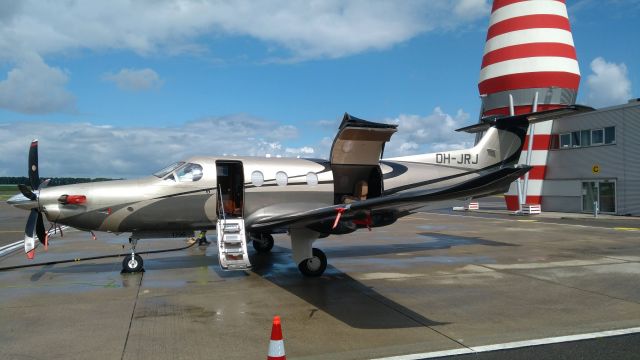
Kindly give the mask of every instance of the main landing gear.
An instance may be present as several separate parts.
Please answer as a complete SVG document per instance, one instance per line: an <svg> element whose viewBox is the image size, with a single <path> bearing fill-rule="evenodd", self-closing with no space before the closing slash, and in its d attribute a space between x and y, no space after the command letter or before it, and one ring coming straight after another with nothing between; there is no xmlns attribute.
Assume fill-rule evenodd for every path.
<svg viewBox="0 0 640 360"><path fill-rule="evenodd" d="M252 234L251 236L254 249L259 253L267 253L271 251L274 245L274 239L272 235L267 233L263 233L261 234Z"/></svg>
<svg viewBox="0 0 640 360"><path fill-rule="evenodd" d="M327 260L326 256L322 250L316 248L312 248L312 257L304 260L298 264L298 268L300 272L306 276L313 277L317 277L322 275L326 269L327 265Z"/></svg>
<svg viewBox="0 0 640 360"><path fill-rule="evenodd" d="M141 256L135 253L135 248L137 244L138 238L129 238L129 242L131 245L131 254L124 257L122 264L123 267L121 273L133 273L144 272L143 265L143 260Z"/></svg>
<svg viewBox="0 0 640 360"><path fill-rule="evenodd" d="M311 277L317 277L322 275L326 269L327 265L327 258L323 251L312 247L314 241L320 237L320 233L304 228L291 228L289 232L290 234L292 246L292 255L293 259L298 265L298 269L303 275Z"/></svg>

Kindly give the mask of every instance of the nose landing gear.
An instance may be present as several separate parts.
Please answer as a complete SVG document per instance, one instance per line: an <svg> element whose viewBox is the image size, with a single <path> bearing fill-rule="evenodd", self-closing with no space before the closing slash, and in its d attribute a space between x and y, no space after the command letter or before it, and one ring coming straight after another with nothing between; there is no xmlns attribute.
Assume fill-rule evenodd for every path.
<svg viewBox="0 0 640 360"><path fill-rule="evenodd" d="M137 244L138 238L129 238L129 242L131 245L131 254L124 257L122 264L123 267L121 273L125 274L126 273L133 273L144 272L143 264L143 260L141 256L135 253L135 249Z"/></svg>

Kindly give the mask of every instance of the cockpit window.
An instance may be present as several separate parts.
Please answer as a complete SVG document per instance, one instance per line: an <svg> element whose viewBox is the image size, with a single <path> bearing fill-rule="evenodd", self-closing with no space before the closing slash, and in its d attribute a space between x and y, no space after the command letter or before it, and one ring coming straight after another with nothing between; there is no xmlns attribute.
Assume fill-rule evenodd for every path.
<svg viewBox="0 0 640 360"><path fill-rule="evenodd" d="M181 182L197 181L201 179L203 175L203 169L201 165L192 163L188 163L182 167L177 170L176 171L177 180Z"/></svg>
<svg viewBox="0 0 640 360"><path fill-rule="evenodd" d="M185 162L181 161L170 165L160 170L153 174L153 175L157 177L162 178L176 169L181 166L185 164Z"/></svg>

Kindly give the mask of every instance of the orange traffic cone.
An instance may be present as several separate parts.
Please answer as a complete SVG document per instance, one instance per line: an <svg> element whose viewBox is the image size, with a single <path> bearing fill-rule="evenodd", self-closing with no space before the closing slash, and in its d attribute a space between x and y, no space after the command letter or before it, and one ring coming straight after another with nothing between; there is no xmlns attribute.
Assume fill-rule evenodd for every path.
<svg viewBox="0 0 640 360"><path fill-rule="evenodd" d="M269 344L268 355L267 360L286 360L283 338L282 334L280 316L274 316L273 321L270 343Z"/></svg>

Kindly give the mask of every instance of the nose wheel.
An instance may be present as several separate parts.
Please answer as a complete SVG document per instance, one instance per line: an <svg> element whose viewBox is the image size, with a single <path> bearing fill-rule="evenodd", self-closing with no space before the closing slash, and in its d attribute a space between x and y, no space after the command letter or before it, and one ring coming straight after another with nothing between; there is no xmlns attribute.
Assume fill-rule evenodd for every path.
<svg viewBox="0 0 640 360"><path fill-rule="evenodd" d="M122 269L121 273L133 273L144 272L143 264L143 260L141 256L135 253L135 248L137 244L138 239L130 238L129 241L131 245L131 254L125 256L122 263Z"/></svg>
<svg viewBox="0 0 640 360"><path fill-rule="evenodd" d="M123 266L122 273L135 273L143 271L143 260L141 256L137 254L131 254L126 256L123 260L122 264Z"/></svg>

